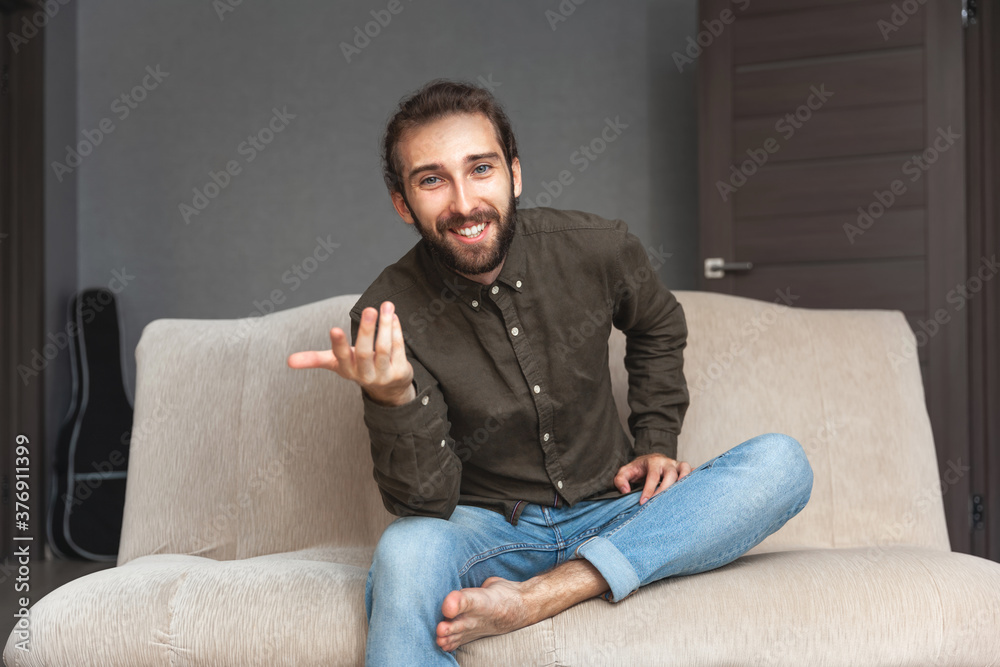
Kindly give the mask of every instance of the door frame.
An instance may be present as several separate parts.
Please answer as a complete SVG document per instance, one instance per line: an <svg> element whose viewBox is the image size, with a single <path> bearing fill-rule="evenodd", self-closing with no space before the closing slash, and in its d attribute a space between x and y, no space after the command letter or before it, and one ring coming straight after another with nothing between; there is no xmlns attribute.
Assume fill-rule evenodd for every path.
<svg viewBox="0 0 1000 667"><path fill-rule="evenodd" d="M995 120L1000 112L1000 12L994 2L982 2L976 22L966 28L966 98L968 141L968 214L969 263L972 267L982 257L1000 256L1000 135ZM982 298L969 303L970 435L973 494L984 494L984 514L981 518L982 528L978 528L970 516L972 553L1000 562L1000 409L1000 312L1000 279L984 282ZM970 515L976 511L970 498Z"/></svg>
<svg viewBox="0 0 1000 667"><path fill-rule="evenodd" d="M32 5L10 13L0 12L0 34L5 36L0 52L0 235L0 377L4 378L0 392L0 458L3 462L0 483L0 554L6 559L18 546L28 544L32 559L44 559L46 491L44 483L48 464L44 439L44 372L25 385L16 369L20 364L31 363L32 354L42 350L44 319L44 213L43 74L44 30L40 29L15 50L6 35L20 34L24 19L42 10ZM14 530L15 458L18 434L29 439L30 463L28 477L29 531ZM15 542L14 535L31 540ZM0 582L6 572L5 567L0 573Z"/></svg>

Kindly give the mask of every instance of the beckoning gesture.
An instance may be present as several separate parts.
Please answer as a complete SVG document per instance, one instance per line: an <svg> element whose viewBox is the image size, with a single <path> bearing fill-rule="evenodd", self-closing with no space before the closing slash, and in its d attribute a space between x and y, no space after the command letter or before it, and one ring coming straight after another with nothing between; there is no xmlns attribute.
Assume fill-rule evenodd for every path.
<svg viewBox="0 0 1000 667"><path fill-rule="evenodd" d="M290 368L324 368L334 371L346 379L356 382L372 400L383 405L394 406L402 405L414 399L416 394L413 384L413 368L406 356L401 324L392 302L384 301L379 312L373 306L363 309L355 346L350 346L347 333L336 327L330 330L331 350L295 352L288 357L287 363ZM377 338L375 334L376 319L379 323Z"/></svg>

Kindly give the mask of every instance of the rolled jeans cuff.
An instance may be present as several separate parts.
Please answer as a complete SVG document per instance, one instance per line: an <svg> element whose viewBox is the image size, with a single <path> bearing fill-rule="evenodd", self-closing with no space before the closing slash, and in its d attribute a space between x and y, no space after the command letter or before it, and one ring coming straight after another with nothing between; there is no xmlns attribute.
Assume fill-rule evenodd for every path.
<svg viewBox="0 0 1000 667"><path fill-rule="evenodd" d="M596 536L587 540L576 549L574 553L575 557L587 559L600 573L609 585L611 590L600 597L614 603L620 602L640 587L640 581L635 569L622 552L607 539L601 536Z"/></svg>

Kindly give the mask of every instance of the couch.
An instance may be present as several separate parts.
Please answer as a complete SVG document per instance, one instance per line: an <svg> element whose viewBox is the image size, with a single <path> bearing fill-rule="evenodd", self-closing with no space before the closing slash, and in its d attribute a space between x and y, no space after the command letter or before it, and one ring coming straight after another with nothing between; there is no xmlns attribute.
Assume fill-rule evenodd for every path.
<svg viewBox="0 0 1000 667"><path fill-rule="evenodd" d="M455 653L462 665L718 665L857 666L1000 665L1000 563L950 551L942 500L966 462L938 467L912 335L901 311L814 310L708 292L676 291L690 325L685 367L692 399L680 437L678 457L694 466L760 433L783 432L800 440L815 471L811 500L802 512L744 556L714 571L653 582L617 605L595 597L529 628L468 643ZM69 582L33 604L30 652L16 650L12 634L3 656L7 666L128 667L363 665L366 630L364 587L375 544L391 520L375 486L359 388L326 370L289 370L285 361L291 351L326 348L331 326L347 327L355 295L345 295L259 317L236 320L159 319L145 326L137 350L135 414L122 538L116 566ZM613 382L623 425L627 414L623 335L615 329L609 341Z"/></svg>

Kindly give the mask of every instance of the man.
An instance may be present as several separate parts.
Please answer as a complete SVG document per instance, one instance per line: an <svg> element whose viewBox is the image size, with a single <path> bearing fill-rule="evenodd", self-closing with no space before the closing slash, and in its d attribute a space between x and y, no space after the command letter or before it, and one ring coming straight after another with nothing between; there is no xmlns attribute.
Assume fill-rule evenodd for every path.
<svg viewBox="0 0 1000 667"><path fill-rule="evenodd" d="M645 584L670 576L702 572L732 562L803 509L811 493L812 472L800 444L786 435L766 434L747 441L696 468L676 459L677 439L688 404L682 356L688 333L681 305L657 279L642 245L623 223L583 213L542 208L517 211L522 184L516 142L507 116L489 91L465 84L436 80L403 101L388 125L383 144L384 175L395 211L422 236L413 249L379 276L352 309L352 347L341 328L330 329L331 350L293 353L287 361L292 368L328 368L361 386L377 484L387 510L398 517L381 536L366 583L367 665L456 665L454 650L467 642L529 626L596 595L616 604ZM632 446L621 426L611 390L607 341L613 325L625 332Z"/></svg>

